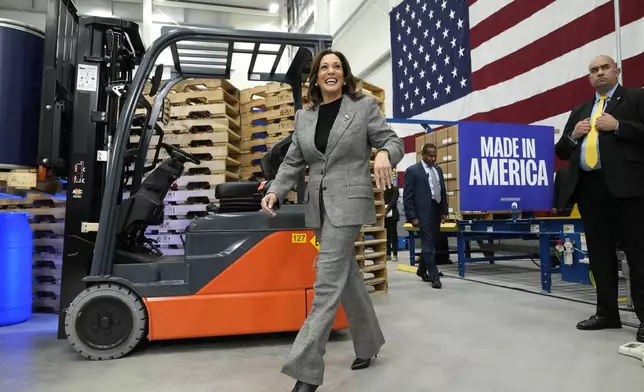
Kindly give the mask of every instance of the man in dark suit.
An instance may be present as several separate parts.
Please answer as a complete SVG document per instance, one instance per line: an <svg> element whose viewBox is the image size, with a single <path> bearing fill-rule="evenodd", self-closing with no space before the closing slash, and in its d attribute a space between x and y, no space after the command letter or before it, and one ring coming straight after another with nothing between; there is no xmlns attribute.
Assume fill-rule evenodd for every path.
<svg viewBox="0 0 644 392"><path fill-rule="evenodd" d="M412 225L420 228L420 234L422 245L422 257L417 274L425 281L431 282L433 288L440 289L442 287L435 259L435 241L440 231L440 225L447 215L448 207L445 183L442 170L436 163L437 147L432 144L425 144L422 149L420 162L411 166L406 170L404 179L403 202L406 218Z"/></svg>
<svg viewBox="0 0 644 392"><path fill-rule="evenodd" d="M586 235L590 265L597 285L597 307L596 314L578 324L577 328L583 330L596 330L610 328L622 328L618 308L618 260L616 254L616 242L620 242L626 254L631 272L632 297L636 313L642 323L637 333L637 340L644 343L644 88L624 88L617 82L620 71L613 59L607 56L599 56L592 61L589 68L589 79L596 92L594 97L572 111L561 138L556 145L556 154L561 159L570 161L568 180L561 184L561 197L564 204L577 202Z"/></svg>
<svg viewBox="0 0 644 392"><path fill-rule="evenodd" d="M397 204L399 197L399 189L395 186L384 191L385 207L385 223L387 238L387 259L391 258L392 261L398 261L398 232L397 227L400 216Z"/></svg>

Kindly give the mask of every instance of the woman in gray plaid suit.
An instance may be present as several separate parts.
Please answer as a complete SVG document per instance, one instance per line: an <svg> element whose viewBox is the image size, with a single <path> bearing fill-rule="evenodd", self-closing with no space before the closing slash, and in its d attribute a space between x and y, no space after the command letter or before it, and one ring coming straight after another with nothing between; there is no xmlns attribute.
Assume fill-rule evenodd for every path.
<svg viewBox="0 0 644 392"><path fill-rule="evenodd" d="M287 154L267 194L262 201L263 211L271 216L276 214L275 207L284 201L287 194L296 184L306 166L309 166L309 178L304 198L306 226L316 229L320 244L312 308L281 371L297 380L293 392L315 391L323 382L325 365L323 357L340 302L348 318L356 356L351 369L367 368L385 341L356 261L354 245L362 226L376 223L370 162L373 147L378 150L374 164L375 185L382 189L392 187L392 167L399 163L404 154L402 141L389 127L381 114L376 99L356 92L357 82L345 57L339 52L327 50L316 55L309 78L308 98L311 104L295 114L295 131Z"/></svg>

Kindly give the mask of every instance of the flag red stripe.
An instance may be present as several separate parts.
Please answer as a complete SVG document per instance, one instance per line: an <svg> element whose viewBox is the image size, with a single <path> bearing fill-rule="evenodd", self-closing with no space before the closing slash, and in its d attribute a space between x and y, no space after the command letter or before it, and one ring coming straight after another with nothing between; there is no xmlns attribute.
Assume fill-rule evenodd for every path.
<svg viewBox="0 0 644 392"><path fill-rule="evenodd" d="M515 0L501 9L472 28L470 32L470 49L472 50L478 47L485 42L499 34L513 27L525 19L556 1L554 0Z"/></svg>
<svg viewBox="0 0 644 392"><path fill-rule="evenodd" d="M604 36L614 31L614 23L607 23L607 16L614 14L612 2L608 2L583 16L539 39L511 54L489 64L472 75L473 90L481 90L513 78ZM638 3L642 0L621 0L622 6L632 11L625 15L623 23L627 24L644 17L644 8Z"/></svg>
<svg viewBox="0 0 644 392"><path fill-rule="evenodd" d="M636 56L631 58L624 61L622 65L623 77L623 82L624 86L631 87L644 87L644 72L642 71L644 68L644 52Z"/></svg>
<svg viewBox="0 0 644 392"><path fill-rule="evenodd" d="M404 176L405 172L403 171L398 171L397 174L397 187L401 189L404 188Z"/></svg>
<svg viewBox="0 0 644 392"><path fill-rule="evenodd" d="M477 0L468 0L468 5L471 6L475 3L476 3Z"/></svg>
<svg viewBox="0 0 644 392"><path fill-rule="evenodd" d="M620 25L624 26L638 19L643 17L642 13L643 5L640 0L630 1L620 0L619 4L620 10ZM639 17L632 18L635 15L639 15Z"/></svg>
<svg viewBox="0 0 644 392"><path fill-rule="evenodd" d="M521 101L483 113L478 113L467 118L466 120L473 121L498 122L509 123L528 124L546 119L571 110L585 101L592 98L593 90L586 76L584 76L540 94ZM640 85L644 82L644 77L641 72L644 67L644 55L639 55L623 61L624 76L629 75L627 86Z"/></svg>

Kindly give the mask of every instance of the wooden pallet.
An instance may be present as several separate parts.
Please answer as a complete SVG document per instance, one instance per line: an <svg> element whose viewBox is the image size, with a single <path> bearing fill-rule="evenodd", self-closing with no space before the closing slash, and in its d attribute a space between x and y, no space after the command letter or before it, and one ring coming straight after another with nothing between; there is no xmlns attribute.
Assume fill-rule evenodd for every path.
<svg viewBox="0 0 644 392"><path fill-rule="evenodd" d="M164 112L163 119L166 124L172 119L211 119L222 118L227 119L232 123L234 128L239 128L240 124L240 117L238 112L234 107L227 103L223 102L219 102L215 103L199 104L176 106L164 107Z"/></svg>
<svg viewBox="0 0 644 392"><path fill-rule="evenodd" d="M261 98L265 98L271 95L279 94L279 93L287 91L292 91L292 87L290 85L283 83L274 82L263 85L257 86L250 88L244 89L240 91L240 101L241 105L243 105L251 102L255 99Z"/></svg>
<svg viewBox="0 0 644 392"><path fill-rule="evenodd" d="M255 152L266 152L273 146L288 137L288 134L279 136L262 138L247 140L242 140L240 144L241 151L254 153Z"/></svg>
<svg viewBox="0 0 644 392"><path fill-rule="evenodd" d="M241 178L244 179L255 177L263 176L263 172L260 165L247 165L241 167Z"/></svg>
<svg viewBox="0 0 644 392"><path fill-rule="evenodd" d="M27 189L36 188L38 185L38 169L13 169L9 170L5 169L0 169L0 186L3 187L18 189Z"/></svg>
<svg viewBox="0 0 644 392"><path fill-rule="evenodd" d="M186 152L192 154L201 160L229 159L235 161L237 156L238 158L242 151L237 147L229 143L223 143L209 147L191 147L181 148ZM160 149L158 159L163 160L170 158L165 149ZM148 150L146 158L147 160L152 161L155 156L155 150Z"/></svg>
<svg viewBox="0 0 644 392"><path fill-rule="evenodd" d="M279 119L272 123L264 125L246 126L242 127L240 135L243 140L254 139L263 135L270 136L278 136L292 133L295 129L295 125L294 120L287 118L283 119Z"/></svg>
<svg viewBox="0 0 644 392"><path fill-rule="evenodd" d="M168 218L171 218L175 220L190 220L199 217L207 216L208 212L206 210L207 204L166 204L164 209L164 213L166 218L163 222L169 221Z"/></svg>
<svg viewBox="0 0 644 392"><path fill-rule="evenodd" d="M183 119L170 119L161 126L164 132L180 133L185 132L191 132L226 131L230 132L231 131L240 137L240 132L241 128L238 122L233 121L229 118L225 117L219 117L215 118Z"/></svg>
<svg viewBox="0 0 644 392"><path fill-rule="evenodd" d="M207 104L219 102L224 102L236 109L239 107L239 98L232 95L227 91L222 89L216 89L214 90L203 90L185 91L181 92L177 91L171 91L164 99L172 106L181 106L197 104Z"/></svg>
<svg viewBox="0 0 644 392"><path fill-rule="evenodd" d="M235 87L231 82L225 79L209 78L189 78L181 81L174 85L172 89L174 91L180 92L202 90L208 90L223 89L235 97L239 97L240 90Z"/></svg>
<svg viewBox="0 0 644 392"><path fill-rule="evenodd" d="M255 112L243 115L241 121L242 127L246 127L254 125L265 125L269 123L274 123L286 119L293 120L295 115L295 108L291 105L283 105L278 108L260 112Z"/></svg>
<svg viewBox="0 0 644 392"><path fill-rule="evenodd" d="M240 114L245 115L259 111L264 111L285 105L294 105L293 93L289 90L285 90L273 95L267 95L264 97L260 97L244 103L240 107Z"/></svg>
<svg viewBox="0 0 644 392"><path fill-rule="evenodd" d="M243 168L245 166L250 166L259 165L265 153L264 151L243 151L239 157L239 161Z"/></svg>
<svg viewBox="0 0 644 392"><path fill-rule="evenodd" d="M189 147L212 147L216 145L229 143L239 148L240 139L239 135L229 130L222 131L210 132L180 133L164 133L163 138L164 143L182 148ZM160 135L153 135L150 142L151 148L155 148L159 143ZM136 135L130 136L130 142L139 144L140 136Z"/></svg>

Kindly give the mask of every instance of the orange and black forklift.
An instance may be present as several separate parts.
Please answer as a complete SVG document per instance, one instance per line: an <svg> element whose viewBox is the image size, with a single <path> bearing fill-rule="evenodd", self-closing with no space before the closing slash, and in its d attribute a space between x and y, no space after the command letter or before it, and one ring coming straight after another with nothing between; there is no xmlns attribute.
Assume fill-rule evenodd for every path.
<svg viewBox="0 0 644 392"><path fill-rule="evenodd" d="M331 46L331 36L199 28L164 28L162 35L145 51L137 24L123 20L79 16L71 0L58 0L49 2L45 43L45 63L38 162L50 172L68 180L58 338L67 338L74 349L88 359L99 360L119 358L134 349L140 341L293 331L299 330L310 309L313 296L315 246L309 242L315 234L305 227L302 203L304 176L298 188L298 203L283 205L276 218L270 218L261 212L262 183L250 181L218 185L213 191L220 204L189 224L185 231L184 255L164 255L145 234L148 227L160 224L164 218L164 200L176 180L183 174L186 163L199 164L201 158L163 141L163 130L157 123L166 96L179 81L196 78L230 78L232 57L239 52L252 55L248 77L252 81L275 81L292 85L296 110L302 106L302 80L315 53ZM271 149L260 164L268 180L273 179L290 143L290 136ZM154 66L159 55L169 47L173 60L173 77L162 86L162 66ZM163 148L169 157L163 163L146 166L146 157L152 139L157 140L156 158ZM270 72L254 72L257 55L274 56L275 61ZM289 45L295 53L286 74L276 73L281 57ZM346 316L340 308L334 330L347 328ZM138 145L130 149L130 134L139 135ZM252 44L253 49L238 49L237 43ZM265 44L278 47L274 51L261 48ZM143 95L146 83L152 86L148 92ZM137 114L137 108L145 108L143 115Z"/></svg>

